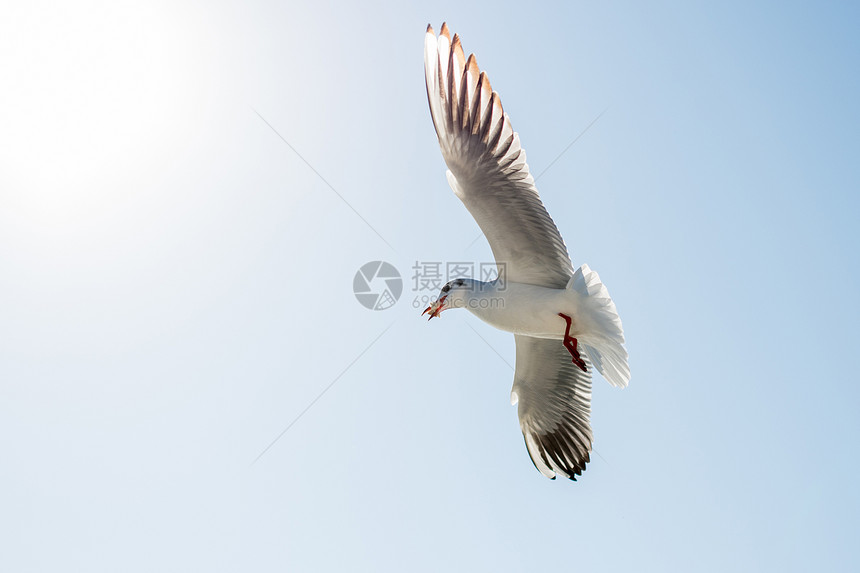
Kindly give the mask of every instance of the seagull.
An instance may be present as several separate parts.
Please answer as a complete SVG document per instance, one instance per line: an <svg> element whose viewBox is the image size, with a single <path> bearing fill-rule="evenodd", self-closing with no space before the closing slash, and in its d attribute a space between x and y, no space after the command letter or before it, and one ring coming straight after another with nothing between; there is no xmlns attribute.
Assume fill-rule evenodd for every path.
<svg viewBox="0 0 860 573"><path fill-rule="evenodd" d="M431 319L451 308L465 308L489 325L514 334L516 346L516 365L511 396L512 405L518 405L519 422L530 458L541 474L553 480L559 475L575 481L589 463L592 444L590 413L592 367L611 385L625 388L631 379L622 325L614 303L598 275L585 264L575 270L562 237L539 196L517 134L485 72L481 71L473 54L466 58L458 34L451 39L447 25L443 23L438 37L429 24L425 36L425 76L429 107L444 160L448 167L447 180L455 195L465 204L489 242L496 261L498 277L490 282L458 277L444 285L435 301L423 311Z"/></svg>

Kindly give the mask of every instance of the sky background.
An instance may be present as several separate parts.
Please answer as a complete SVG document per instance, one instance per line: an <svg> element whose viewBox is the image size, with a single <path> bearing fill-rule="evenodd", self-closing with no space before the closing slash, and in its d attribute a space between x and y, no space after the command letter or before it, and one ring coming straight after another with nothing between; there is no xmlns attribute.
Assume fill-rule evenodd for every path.
<svg viewBox="0 0 860 573"><path fill-rule="evenodd" d="M860 390L856 366L860 172L860 8L848 2L471 3L196 2L98 2L9 4L0 23L0 562L2 571L609 571L858 570ZM478 57L521 137L542 195L577 264L597 269L618 305L627 337L633 381L624 391L595 378L592 421L597 454L578 483L546 480L531 466L510 400L514 339L457 310L427 324L410 281L415 261L492 261L491 252L468 213L450 191L426 103L422 53L425 25L446 22ZM361 306L351 292L355 271L373 259L389 261L404 275L404 294L392 309L373 312ZM303 416L254 461L302 412Z"/></svg>

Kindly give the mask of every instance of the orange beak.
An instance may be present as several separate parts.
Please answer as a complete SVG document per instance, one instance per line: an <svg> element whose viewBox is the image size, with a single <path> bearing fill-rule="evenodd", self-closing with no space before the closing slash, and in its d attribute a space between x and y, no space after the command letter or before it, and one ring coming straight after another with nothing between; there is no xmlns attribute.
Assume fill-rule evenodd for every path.
<svg viewBox="0 0 860 573"><path fill-rule="evenodd" d="M422 314L422 316L425 314L430 313L429 320L435 317L440 316L441 311L443 310L444 302L448 295L442 297L436 301L426 308Z"/></svg>

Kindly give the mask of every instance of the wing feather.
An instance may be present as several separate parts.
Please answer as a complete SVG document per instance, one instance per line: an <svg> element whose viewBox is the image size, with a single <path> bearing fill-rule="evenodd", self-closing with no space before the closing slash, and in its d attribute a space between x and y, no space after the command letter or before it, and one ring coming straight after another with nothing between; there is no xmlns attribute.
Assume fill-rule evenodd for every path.
<svg viewBox="0 0 860 573"><path fill-rule="evenodd" d="M537 469L545 476L553 479L558 475L575 480L575 476L581 475L590 459L592 436L590 424L591 376L572 364L569 354L560 341L516 335L516 371L512 392L518 399L518 415L528 452Z"/></svg>
<svg viewBox="0 0 860 573"><path fill-rule="evenodd" d="M488 239L501 273L512 281L563 289L574 271L562 237L539 197L526 161L526 155L497 94L493 91L486 72L481 71L473 54L466 58L459 36L455 34L450 41L447 25L443 24L438 38L429 25L425 39L425 73L429 106L444 159L450 171L449 181Z"/></svg>

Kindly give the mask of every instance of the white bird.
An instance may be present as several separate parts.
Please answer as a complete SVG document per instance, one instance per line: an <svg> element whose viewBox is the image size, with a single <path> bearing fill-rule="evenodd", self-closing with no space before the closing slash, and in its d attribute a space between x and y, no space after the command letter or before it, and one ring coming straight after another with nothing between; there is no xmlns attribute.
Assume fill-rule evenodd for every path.
<svg viewBox="0 0 860 573"><path fill-rule="evenodd" d="M473 54L466 59L458 35L451 40L445 23L437 37L429 24L425 38L425 78L431 114L446 165L448 182L457 197L465 204L488 240L496 260L499 277L490 283L461 277L444 285L436 301L423 311L432 318L449 308L464 307L492 326L515 334L516 366L510 402L518 405L519 424L531 459L541 474L554 480L557 474L574 480L585 468L592 445L590 414L592 364L611 385L624 388L631 379L622 326L615 305L596 272L583 265L575 271L559 231L541 201L526 162L525 153L496 92L492 91L487 75L479 69Z"/></svg>

